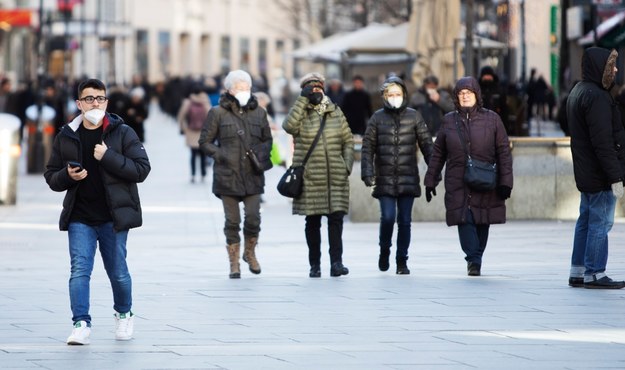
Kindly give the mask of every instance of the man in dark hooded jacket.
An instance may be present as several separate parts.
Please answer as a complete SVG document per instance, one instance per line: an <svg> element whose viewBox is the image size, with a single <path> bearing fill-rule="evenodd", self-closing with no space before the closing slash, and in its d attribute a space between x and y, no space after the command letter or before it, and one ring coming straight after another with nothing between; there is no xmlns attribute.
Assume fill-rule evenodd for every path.
<svg viewBox="0 0 625 370"><path fill-rule="evenodd" d="M625 281L614 281L605 274L608 255L608 233L613 225L616 200L623 196L623 184L625 164L625 131L621 123L619 110L609 91L615 80L617 52L592 46L584 52L582 59L582 81L573 88L568 98L566 107L571 137L571 147L576 185L581 194L580 212L575 229L569 282L569 286L599 289L619 289L625 287Z"/></svg>

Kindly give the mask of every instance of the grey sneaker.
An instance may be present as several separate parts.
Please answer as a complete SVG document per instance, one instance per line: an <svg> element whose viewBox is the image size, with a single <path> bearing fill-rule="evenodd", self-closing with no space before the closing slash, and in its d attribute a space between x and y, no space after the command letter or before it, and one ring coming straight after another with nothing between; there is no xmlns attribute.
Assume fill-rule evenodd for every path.
<svg viewBox="0 0 625 370"><path fill-rule="evenodd" d="M89 338L90 336L91 329L88 325L86 321L77 321L74 325L71 335L68 337L67 342L68 345L88 345L90 342Z"/></svg>
<svg viewBox="0 0 625 370"><path fill-rule="evenodd" d="M127 313L115 313L115 336L116 340L124 341L132 339L134 328L134 315L131 311Z"/></svg>

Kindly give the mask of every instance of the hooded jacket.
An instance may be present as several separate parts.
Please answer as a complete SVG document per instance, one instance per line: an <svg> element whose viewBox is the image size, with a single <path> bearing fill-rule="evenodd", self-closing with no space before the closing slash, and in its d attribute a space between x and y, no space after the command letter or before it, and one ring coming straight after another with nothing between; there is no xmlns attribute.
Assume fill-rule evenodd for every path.
<svg viewBox="0 0 625 370"><path fill-rule="evenodd" d="M222 195L238 197L263 193L265 182L264 173L256 173L253 169L249 158L246 153L246 145L254 151L265 170L272 168L270 153L272 142L272 137L265 110L259 107L255 96L251 96L249 101L244 107L240 107L239 103L232 95L225 93L220 98L219 105L210 109L200 135L199 144L202 151L213 158L215 162L213 166L213 192L218 198Z"/></svg>
<svg viewBox="0 0 625 370"><path fill-rule="evenodd" d="M586 49L582 58L582 81L573 87L567 101L566 109L571 139L571 147L576 185L580 192L594 192L610 190L610 184L623 181L625 169L625 131L621 122L619 108L609 92L614 82L614 67L618 56L616 52L596 47Z"/></svg>
<svg viewBox="0 0 625 370"><path fill-rule="evenodd" d="M513 187L512 159L508 138L500 117L493 111L483 108L479 83L472 77L462 77L456 84L453 97L457 111L446 114L435 142L433 152L424 181L426 187L437 187L441 172L445 166L445 201L447 226L466 224L466 210L471 209L476 224L497 224L506 222L506 213L505 200L500 198L495 190L484 192L472 191L464 182L466 155L461 139L464 140L472 158L483 161L497 164L498 174L498 186ZM472 108L461 108L457 93L466 88L475 93L477 101ZM459 129L462 136L457 133Z"/></svg>
<svg viewBox="0 0 625 370"><path fill-rule="evenodd" d="M407 92L404 82L398 77L391 77L382 85L381 92L383 96L387 85L396 84L400 86L403 92L403 104L398 108L391 107L386 99L384 99L384 107L375 112L369 120L362 144L361 167L361 176L363 180L367 177L375 178L375 184L372 194L375 198L386 196L396 197L405 196L419 197L421 193L420 180L418 165L418 150L420 149L426 163L429 163L433 148L432 140L427 126L420 113L413 109L407 107L408 103Z"/></svg>
<svg viewBox="0 0 625 370"><path fill-rule="evenodd" d="M108 148L100 162L100 171L104 185L106 202L112 215L115 231L122 231L142 225L142 214L137 184L144 181L147 177L151 169L150 163L146 151L133 129L126 125L120 117L114 114L107 113L104 119L102 140L106 143ZM60 132L55 138L51 155L44 174L47 183L51 189L58 192L67 191L63 203L63 209L60 217L59 226L62 231L68 230L71 215L75 204L77 191L81 181L72 180L67 171L67 161L73 161L82 162L82 151L80 139L77 131L82 123L83 115L79 115L71 122L63 126Z"/></svg>
<svg viewBox="0 0 625 370"><path fill-rule="evenodd" d="M324 114L326 118L326 122L318 143L313 149L305 168L303 179L303 191L301 195L293 200L292 214L305 215L327 215L337 212L349 212L349 176L351 172L354 160L353 151L354 147L353 136L346 119L339 107L325 97L325 111L318 113L307 97L299 96L290 110L282 125L286 132L293 136L294 144L293 165L301 165L319 129Z"/></svg>

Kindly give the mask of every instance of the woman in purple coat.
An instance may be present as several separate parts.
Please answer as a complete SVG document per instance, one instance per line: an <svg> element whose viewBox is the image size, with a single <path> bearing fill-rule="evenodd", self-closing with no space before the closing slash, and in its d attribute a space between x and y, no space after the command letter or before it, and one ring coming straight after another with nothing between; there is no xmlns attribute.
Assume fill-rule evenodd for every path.
<svg viewBox="0 0 625 370"><path fill-rule="evenodd" d="M489 226L506 222L505 200L510 197L513 184L512 160L508 138L501 119L498 114L490 110L483 108L479 83L472 77L462 77L456 84L453 95L456 111L446 114L436 140L424 182L426 189L426 199L428 203L436 193L435 189L440 180L440 173L445 165L445 196L446 222L448 226L458 225L459 241L466 256L468 276L477 276L481 274L482 257L488 240ZM497 185L494 190L478 192L470 189L464 182L464 174L466 161L465 146L474 159L497 164Z"/></svg>

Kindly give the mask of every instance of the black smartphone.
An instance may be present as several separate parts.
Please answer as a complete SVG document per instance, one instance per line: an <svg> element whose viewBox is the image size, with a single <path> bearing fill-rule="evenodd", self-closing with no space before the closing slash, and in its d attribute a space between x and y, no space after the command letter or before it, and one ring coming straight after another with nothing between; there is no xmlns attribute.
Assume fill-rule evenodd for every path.
<svg viewBox="0 0 625 370"><path fill-rule="evenodd" d="M69 161L67 162L70 167L74 169L74 168L78 168L78 169L80 172L83 168L81 164L81 163L73 161Z"/></svg>

